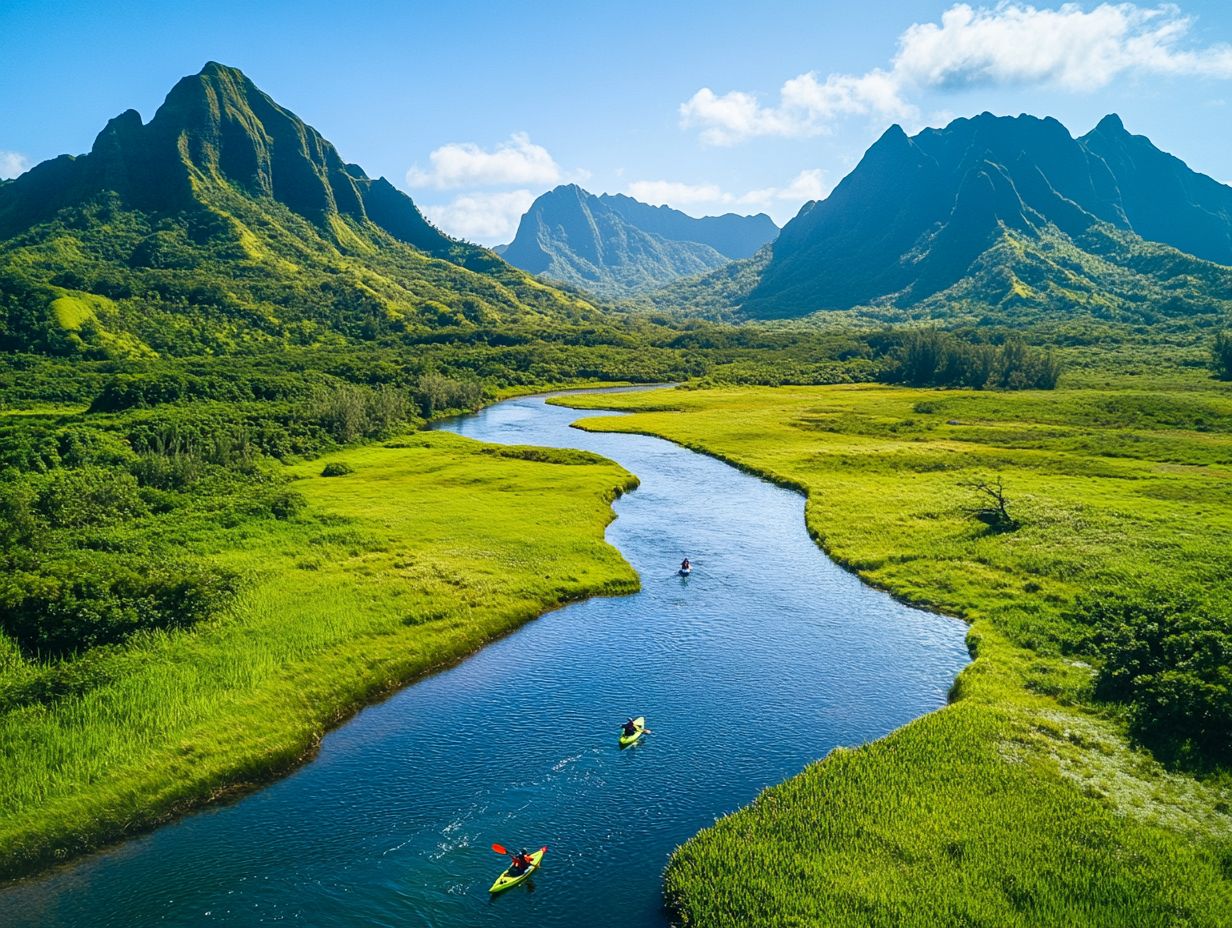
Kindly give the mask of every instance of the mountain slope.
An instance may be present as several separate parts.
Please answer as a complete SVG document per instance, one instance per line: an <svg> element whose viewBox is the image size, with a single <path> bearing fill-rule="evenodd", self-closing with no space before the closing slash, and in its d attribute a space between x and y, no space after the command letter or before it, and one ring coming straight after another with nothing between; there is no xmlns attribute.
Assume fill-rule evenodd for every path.
<svg viewBox="0 0 1232 928"><path fill-rule="evenodd" d="M673 241L698 243L708 245L727 258L737 259L750 257L760 248L777 237L779 230L772 219L764 213L746 216L729 213L721 215L696 218L664 205L652 206L623 194L602 194L597 198L621 215L625 220L643 230Z"/></svg>
<svg viewBox="0 0 1232 928"><path fill-rule="evenodd" d="M573 184L560 186L538 198L522 218L515 238L502 252L504 258L516 266L547 279L561 281L605 296L624 296L653 289L675 279L720 267L732 258L745 257L774 237L778 230L766 215L746 217L730 215L697 219L669 208L648 206L624 195L594 195Z"/></svg>
<svg viewBox="0 0 1232 928"><path fill-rule="evenodd" d="M721 308L745 317L795 317L819 310L877 306L887 310L919 309L928 315L1003 313L1020 316L1082 310L1142 320L1158 314L1198 314L1232 309L1232 246L1232 189L1194 172L1141 137L1128 135L1116 117L1106 118L1091 134L1075 140L1057 120L983 115L909 137L897 126L890 127L826 200L809 204L785 227L760 268L733 273L746 287L731 293L732 273L691 281L656 296L656 302ZM716 300L709 296L724 286L728 295Z"/></svg>
<svg viewBox="0 0 1232 928"><path fill-rule="evenodd" d="M0 348L118 354L228 350L252 341L309 343L449 325L475 325L526 318L563 320L594 315L593 306L536 282L486 250L454 241L433 228L406 194L344 162L332 144L262 92L238 70L210 62L199 74L178 81L148 125L132 110L111 120L84 157L63 156L39 165L0 189Z"/></svg>

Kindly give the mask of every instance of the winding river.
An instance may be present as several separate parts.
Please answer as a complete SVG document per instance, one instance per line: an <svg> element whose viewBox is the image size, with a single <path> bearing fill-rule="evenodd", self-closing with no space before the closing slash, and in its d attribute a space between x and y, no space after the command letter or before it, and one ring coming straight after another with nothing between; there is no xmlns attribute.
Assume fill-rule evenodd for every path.
<svg viewBox="0 0 1232 928"><path fill-rule="evenodd" d="M657 438L587 433L568 427L580 414L528 396L439 426L483 441L588 448L615 460L641 478L641 488L617 501L607 537L639 572L644 589L631 597L590 600L547 614L454 667L408 687L327 735L317 758L292 775L231 804L211 808L46 876L0 891L0 925L104 928L155 925L467 926L662 927L661 874L670 851L689 836L836 747L871 740L944 703L949 685L968 659L962 623L901 605L826 559L805 532L802 496ZM490 900L486 889L504 864L488 847L494 840L513 847L550 845L543 869L527 884ZM631 749L618 750L616 726L627 716L644 713L653 732ZM680 578L675 568L685 554L696 564L692 577Z"/></svg>

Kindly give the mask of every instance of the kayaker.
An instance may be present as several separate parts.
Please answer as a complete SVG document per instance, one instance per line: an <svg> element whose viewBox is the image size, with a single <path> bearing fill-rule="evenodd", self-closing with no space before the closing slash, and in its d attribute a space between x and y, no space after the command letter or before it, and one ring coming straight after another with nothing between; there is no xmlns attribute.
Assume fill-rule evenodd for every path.
<svg viewBox="0 0 1232 928"><path fill-rule="evenodd" d="M631 737L637 733L637 728L633 719L629 719L622 727L624 737Z"/></svg>
<svg viewBox="0 0 1232 928"><path fill-rule="evenodd" d="M524 847L520 853L514 856L509 871L512 875L519 875L532 865L533 861Z"/></svg>
<svg viewBox="0 0 1232 928"><path fill-rule="evenodd" d="M681 563L681 571L687 571L691 570L691 563L687 557Z"/></svg>

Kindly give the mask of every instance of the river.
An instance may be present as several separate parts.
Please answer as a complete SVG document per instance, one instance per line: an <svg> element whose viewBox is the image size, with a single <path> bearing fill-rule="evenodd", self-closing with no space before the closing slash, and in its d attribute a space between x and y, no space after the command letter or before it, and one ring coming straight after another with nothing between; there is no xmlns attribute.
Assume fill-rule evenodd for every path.
<svg viewBox="0 0 1232 928"><path fill-rule="evenodd" d="M673 847L837 746L866 743L943 704L952 679L968 660L963 623L900 604L832 563L806 535L802 496L660 439L633 435L586 433L569 427L582 414L527 396L437 426L484 441L584 448L614 459L641 479L640 488L617 501L607 538L641 574L642 591L632 596L591 600L549 613L460 663L371 706L325 737L317 758L286 778L230 804L217 806L0 893L0 925L100 928L158 925L465 926L662 928L661 873ZM512 848L550 845L542 869L529 883L491 899L486 891L504 863L489 847L494 840ZM652 731L631 749L617 748L618 724L642 713ZM675 568L686 554L696 566L686 579Z"/></svg>

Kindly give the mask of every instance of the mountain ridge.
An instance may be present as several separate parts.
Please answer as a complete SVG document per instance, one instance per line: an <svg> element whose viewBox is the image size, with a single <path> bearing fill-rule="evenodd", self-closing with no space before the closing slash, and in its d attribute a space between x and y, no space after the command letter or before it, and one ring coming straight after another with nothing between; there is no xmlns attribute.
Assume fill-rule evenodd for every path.
<svg viewBox="0 0 1232 928"><path fill-rule="evenodd" d="M529 272L610 297L622 297L649 290L675 279L719 268L731 259L749 256L777 233L777 228L766 214L744 217L729 213L718 217L694 218L669 207L648 205L622 194L593 194L574 184L564 184L538 197L521 219L516 236L502 251L503 258Z"/></svg>
<svg viewBox="0 0 1232 928"><path fill-rule="evenodd" d="M211 61L199 73L179 80L147 124L131 109L108 121L85 156L63 155L37 165L0 190L0 348L105 355L191 351L229 351L250 342L309 343L525 319L551 323L598 317L598 310L575 295L562 293L514 268L488 250L451 239L428 222L408 195L342 159L331 142L267 95L238 70Z"/></svg>
<svg viewBox="0 0 1232 928"><path fill-rule="evenodd" d="M1091 133L1076 139L1053 117L999 117L986 113L908 136L898 125L888 128L826 199L808 204L784 228L758 269L743 268L667 288L652 298L661 307L677 299L694 306L707 303L707 279L725 296L712 302L729 315L746 318L796 317L816 311L876 307L903 311L917 306L944 316L945 304L961 300L1008 312L1016 307L1053 313L1103 301L1104 311L1151 315L1143 300L1166 304L1168 312L1216 312L1232 300L1232 189L1197 173L1141 136L1130 136L1117 116L1105 117ZM1031 266L1034 284L1021 279L1011 265ZM730 281L739 278L744 288L734 292Z"/></svg>

